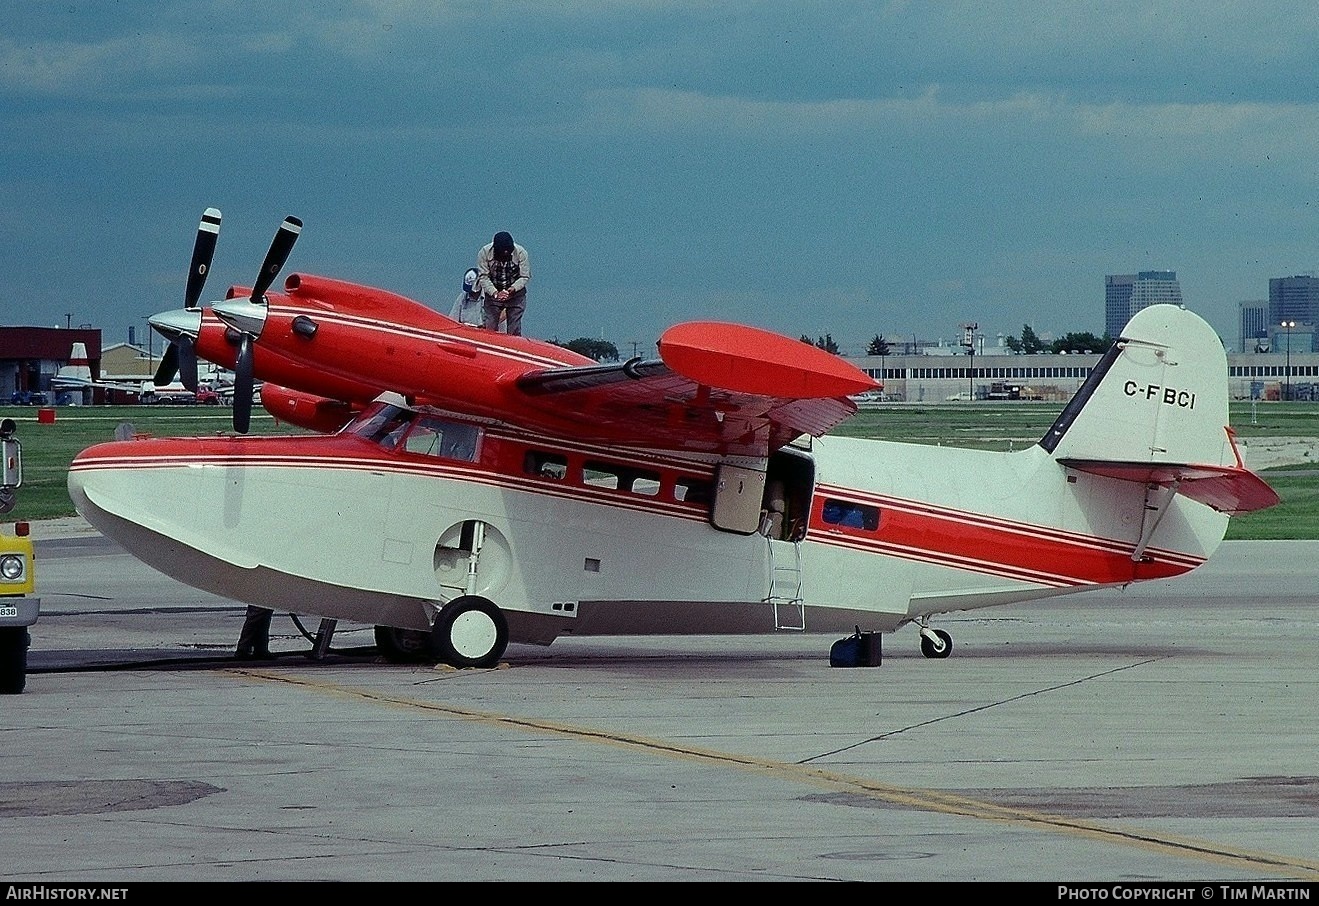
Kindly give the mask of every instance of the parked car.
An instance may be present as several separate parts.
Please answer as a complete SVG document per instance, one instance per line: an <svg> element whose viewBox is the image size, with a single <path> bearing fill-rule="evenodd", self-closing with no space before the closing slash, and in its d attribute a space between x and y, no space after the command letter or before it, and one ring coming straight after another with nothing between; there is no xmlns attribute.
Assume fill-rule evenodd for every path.
<svg viewBox="0 0 1319 906"><path fill-rule="evenodd" d="M48 396L45 392L23 391L15 391L11 394L10 401L10 405L23 405L44 406L48 405Z"/></svg>

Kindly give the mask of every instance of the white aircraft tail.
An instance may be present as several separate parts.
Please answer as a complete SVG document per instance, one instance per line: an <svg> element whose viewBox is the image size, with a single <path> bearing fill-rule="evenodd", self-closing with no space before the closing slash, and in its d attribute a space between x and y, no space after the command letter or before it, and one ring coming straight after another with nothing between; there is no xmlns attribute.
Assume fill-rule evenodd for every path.
<svg viewBox="0 0 1319 906"><path fill-rule="evenodd" d="M1244 466L1229 425L1226 353L1219 338L1202 318L1179 305L1159 303L1136 314L1040 443L1062 464L1080 471L1168 488L1228 514L1259 509L1278 503L1277 494Z"/></svg>
<svg viewBox="0 0 1319 906"><path fill-rule="evenodd" d="M71 354L68 363L60 368L57 373L57 378L90 384L92 380L91 372L85 344L81 342L75 342L72 346Z"/></svg>

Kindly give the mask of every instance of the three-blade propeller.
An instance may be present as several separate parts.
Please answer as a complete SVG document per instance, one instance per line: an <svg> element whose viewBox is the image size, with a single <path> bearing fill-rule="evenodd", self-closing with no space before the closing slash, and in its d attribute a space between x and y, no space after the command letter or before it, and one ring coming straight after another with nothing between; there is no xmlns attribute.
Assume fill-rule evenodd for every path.
<svg viewBox="0 0 1319 906"><path fill-rule="evenodd" d="M185 312L200 311L199 301L215 252L221 221L221 212L214 208L208 208L203 212L195 243L185 293ZM169 384L177 373L185 388L195 393L198 388L198 368L193 336L181 331L171 338L153 379L155 386L163 386Z"/></svg>
<svg viewBox="0 0 1319 906"><path fill-rule="evenodd" d="M233 410L234 430L245 434L249 430L254 388L253 357L253 347L255 336L249 330L238 330L238 353L236 357ZM266 306L265 294L286 262L302 228L302 223L297 217L288 216L283 222L275 235L250 296L250 302L256 305Z"/></svg>

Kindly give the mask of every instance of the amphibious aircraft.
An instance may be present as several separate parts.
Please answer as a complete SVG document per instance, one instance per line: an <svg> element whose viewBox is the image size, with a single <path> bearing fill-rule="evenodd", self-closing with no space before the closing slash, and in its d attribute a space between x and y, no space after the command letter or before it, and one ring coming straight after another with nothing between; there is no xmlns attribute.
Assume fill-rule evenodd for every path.
<svg viewBox="0 0 1319 906"><path fill-rule="evenodd" d="M263 379L262 403L278 417L322 433L251 438L241 392L235 399L233 435L115 441L83 450L69 468L70 497L92 525L153 567L193 586L265 608L374 625L379 649L392 661L437 660L464 667L493 665L511 642L549 644L561 635L893 631L914 623L926 657L948 657L953 639L930 621L940 614L1181 575L1204 563L1221 543L1230 515L1274 505L1278 495L1244 465L1228 422L1226 360L1222 345L1205 321L1179 305L1153 305L1135 316L1038 444L1004 453L836 437L827 432L857 411L851 397L879 387L844 359L775 333L724 322L679 323L660 336L657 357L602 365L551 343L463 326L411 299L344 281L293 273L280 293L269 291L302 226L292 217L280 228L253 287L232 286L224 299L201 307L201 276L209 270L220 213L209 209L198 236L184 309L151 319L176 349L180 371L197 355L235 369L239 386Z"/></svg>

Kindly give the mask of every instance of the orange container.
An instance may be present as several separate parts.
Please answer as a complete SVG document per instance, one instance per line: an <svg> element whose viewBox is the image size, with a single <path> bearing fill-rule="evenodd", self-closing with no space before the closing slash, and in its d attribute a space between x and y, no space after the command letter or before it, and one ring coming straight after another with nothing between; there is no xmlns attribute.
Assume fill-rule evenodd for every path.
<svg viewBox="0 0 1319 906"><path fill-rule="evenodd" d="M55 423L56 417L56 410L53 408L40 408L37 414L37 420L39 424L51 424Z"/></svg>

